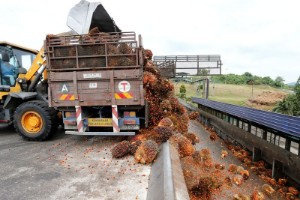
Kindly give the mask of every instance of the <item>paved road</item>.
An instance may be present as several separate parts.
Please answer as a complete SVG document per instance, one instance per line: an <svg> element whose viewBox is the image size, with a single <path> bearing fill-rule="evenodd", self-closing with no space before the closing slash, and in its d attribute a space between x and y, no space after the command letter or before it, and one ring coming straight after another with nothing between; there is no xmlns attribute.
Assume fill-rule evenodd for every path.
<svg viewBox="0 0 300 200"><path fill-rule="evenodd" d="M49 199L103 199L107 200L114 199L146 199L150 166L135 164L132 155L121 159L112 159L110 152L111 147L122 138L110 137L89 137L65 135L61 129L52 140L44 142L31 142L25 141L11 129L0 129L0 199L4 200L8 199L13 200L28 199L32 200Z"/></svg>
<svg viewBox="0 0 300 200"><path fill-rule="evenodd" d="M206 148L210 150L214 163L222 164L226 166L225 170L221 173L225 175L225 176L229 176L232 180L233 175L227 171L229 165L234 164L238 166L242 166L246 168L241 161L240 161L227 149L226 145L222 139L218 139L212 142L209 138L209 134L200 123L195 121L191 121L189 125L189 131L196 133L200 139L200 143L196 144L196 149L199 150ZM251 196L254 190L262 191L261 186L266 183L250 170L250 176L248 180L244 182L241 186L236 186L234 183L232 187L221 187L221 191L213 193L212 198L217 200L220 199L233 199L233 195L238 193L245 194ZM229 154L227 158L221 159L221 150L226 150ZM273 197L273 199L282 199L278 195ZM271 198L265 197L266 200Z"/></svg>

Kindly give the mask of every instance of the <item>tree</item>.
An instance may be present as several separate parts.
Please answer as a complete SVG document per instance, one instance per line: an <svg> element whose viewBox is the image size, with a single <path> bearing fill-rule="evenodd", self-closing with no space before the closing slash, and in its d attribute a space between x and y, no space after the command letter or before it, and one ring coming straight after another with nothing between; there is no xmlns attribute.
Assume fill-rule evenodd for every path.
<svg viewBox="0 0 300 200"><path fill-rule="evenodd" d="M299 115L299 107L298 102L296 96L297 95L289 95L281 101L277 103L277 104L273 109L273 111L278 113L297 116Z"/></svg>
<svg viewBox="0 0 300 200"><path fill-rule="evenodd" d="M285 80L280 76L279 76L277 77L276 77L274 85L276 86L274 87L282 87L284 83Z"/></svg>
<svg viewBox="0 0 300 200"><path fill-rule="evenodd" d="M179 90L180 94L180 98L185 98L186 96L186 89L185 85L181 85L180 88L180 92Z"/></svg>
<svg viewBox="0 0 300 200"><path fill-rule="evenodd" d="M274 82L268 75L267 77L263 77L262 80L262 84L269 85L273 85L274 83Z"/></svg>
<svg viewBox="0 0 300 200"><path fill-rule="evenodd" d="M297 97L300 102L300 75L294 87L294 90Z"/></svg>
<svg viewBox="0 0 300 200"><path fill-rule="evenodd" d="M296 116L300 116L300 77L299 77L294 88L295 94L288 95L283 101L277 103L277 104L272 111L284 114L292 115Z"/></svg>
<svg viewBox="0 0 300 200"><path fill-rule="evenodd" d="M203 76L208 76L210 74L210 70L208 69L200 69L199 68L198 75Z"/></svg>

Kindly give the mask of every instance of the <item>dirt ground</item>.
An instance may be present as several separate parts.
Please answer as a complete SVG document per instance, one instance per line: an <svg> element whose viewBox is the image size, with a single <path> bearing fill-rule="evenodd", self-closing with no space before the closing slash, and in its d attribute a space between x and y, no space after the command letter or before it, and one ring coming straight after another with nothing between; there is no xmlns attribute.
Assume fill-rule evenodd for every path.
<svg viewBox="0 0 300 200"><path fill-rule="evenodd" d="M109 200L122 199L127 200L146 199L147 194L148 180L151 166L135 164L133 156L128 156L121 159L112 159L110 151L113 145L121 139L117 137L89 137L65 135L61 129L55 138L49 141L43 142L30 142L22 140L12 129L1 129L0 134L0 199L10 200L29 199L33 200L48 199L97 199Z"/></svg>
<svg viewBox="0 0 300 200"><path fill-rule="evenodd" d="M230 164L234 164L238 166L241 166L247 169L237 158L235 158L233 154L227 149L225 144L223 140L218 138L218 139L212 142L209 138L209 134L202 125L198 122L194 121L190 121L189 130L190 132L194 132L198 135L200 139L200 143L196 144L196 149L199 150L206 148L210 150L213 159L213 163L225 164L225 169L221 172L223 176L229 176L232 178L234 175L228 171L228 167ZM264 183L258 176L254 174L249 170L250 174L249 179L245 181L242 185L238 186L232 183L232 187L228 187L223 184L220 190L213 192L211 200L212 199L218 200L223 199L233 199L233 195L238 193L245 194L251 196L254 190L262 191L261 188ZM229 153L228 156L223 159L221 157L221 150L225 150ZM281 199L278 197L274 197L272 199ZM272 198L265 198L270 199Z"/></svg>
<svg viewBox="0 0 300 200"><path fill-rule="evenodd" d="M275 91L263 91L263 92L249 99L246 102L247 105L253 108L264 110L268 110L271 111L274 106L275 106L277 102L282 101L287 95L286 93Z"/></svg>

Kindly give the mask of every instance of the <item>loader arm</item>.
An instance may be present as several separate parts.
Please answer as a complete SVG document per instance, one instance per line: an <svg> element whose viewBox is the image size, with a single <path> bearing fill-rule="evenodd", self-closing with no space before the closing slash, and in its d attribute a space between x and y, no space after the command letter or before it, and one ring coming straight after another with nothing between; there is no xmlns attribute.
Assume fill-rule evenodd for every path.
<svg viewBox="0 0 300 200"><path fill-rule="evenodd" d="M35 76L37 72L43 73L45 68L46 62L46 60L44 54L44 49L43 46L37 55L32 63L31 67L28 70L24 78L27 80L25 81L33 81Z"/></svg>

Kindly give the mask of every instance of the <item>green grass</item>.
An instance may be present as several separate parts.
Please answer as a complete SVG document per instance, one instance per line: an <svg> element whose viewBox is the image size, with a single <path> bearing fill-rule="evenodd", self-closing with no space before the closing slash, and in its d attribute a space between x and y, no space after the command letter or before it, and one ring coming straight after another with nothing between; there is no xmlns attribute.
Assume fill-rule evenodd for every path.
<svg viewBox="0 0 300 200"><path fill-rule="evenodd" d="M241 85L221 84L210 84L209 93L209 99L212 100L227 103L233 104L235 105L246 106L246 101L250 98L252 97L252 86L250 85ZM186 96L188 100L192 97L199 97L203 98L202 94L203 90L197 91L198 83L193 84L183 83L185 82L181 82L177 83L174 83L175 87L175 94L179 96L179 89L182 84L185 85L187 91ZM256 96L264 91L277 91L286 92L286 91L278 89L265 85L254 85L253 88L253 96Z"/></svg>

